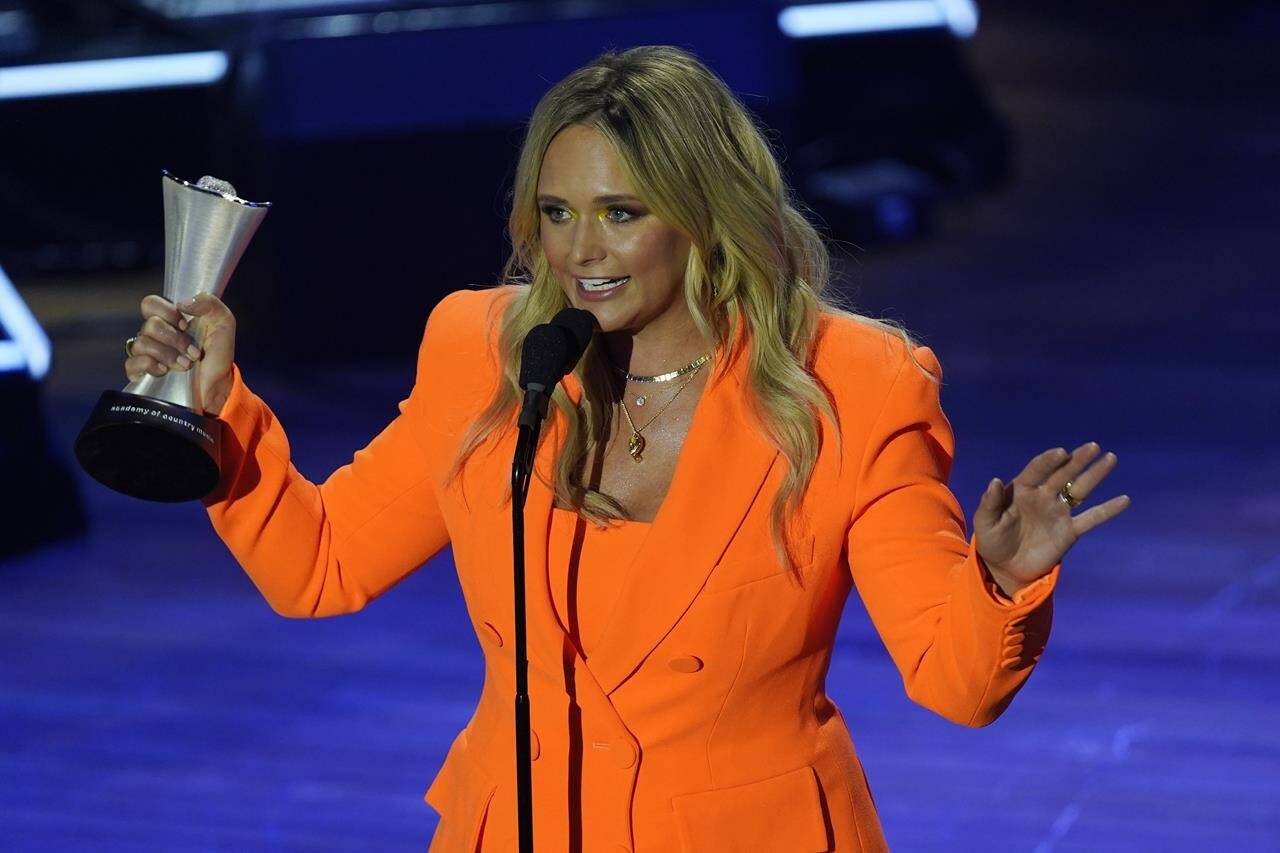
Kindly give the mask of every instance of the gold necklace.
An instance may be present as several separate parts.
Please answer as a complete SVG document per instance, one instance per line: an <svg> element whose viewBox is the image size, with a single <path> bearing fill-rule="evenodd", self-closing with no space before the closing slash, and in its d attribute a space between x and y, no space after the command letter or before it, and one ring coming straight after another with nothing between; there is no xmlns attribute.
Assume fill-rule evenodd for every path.
<svg viewBox="0 0 1280 853"><path fill-rule="evenodd" d="M632 458L638 463L642 462L642 455L647 442L642 435L643 429L651 425L685 388L696 378L696 374L700 368L700 363L693 367L688 380L684 382L645 426L637 428L629 413L624 399L620 400L626 418L632 433L628 445L628 451Z"/></svg>
<svg viewBox="0 0 1280 853"><path fill-rule="evenodd" d="M674 371L652 376L633 375L615 366L613 368L629 382L637 382L650 383L671 381L681 376L696 370L710 359L710 352ZM648 398L648 394L639 394L634 401L637 406L644 406Z"/></svg>

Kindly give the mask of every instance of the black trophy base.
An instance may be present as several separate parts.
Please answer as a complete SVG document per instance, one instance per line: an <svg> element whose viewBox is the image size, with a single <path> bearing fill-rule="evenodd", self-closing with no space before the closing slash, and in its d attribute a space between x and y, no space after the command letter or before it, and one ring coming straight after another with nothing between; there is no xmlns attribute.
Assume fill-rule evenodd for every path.
<svg viewBox="0 0 1280 853"><path fill-rule="evenodd" d="M219 469L221 428L217 419L169 402L109 389L103 393L75 442L75 454L82 467L99 482L116 491L133 497L160 502L180 502L198 499L213 491L220 479Z"/></svg>

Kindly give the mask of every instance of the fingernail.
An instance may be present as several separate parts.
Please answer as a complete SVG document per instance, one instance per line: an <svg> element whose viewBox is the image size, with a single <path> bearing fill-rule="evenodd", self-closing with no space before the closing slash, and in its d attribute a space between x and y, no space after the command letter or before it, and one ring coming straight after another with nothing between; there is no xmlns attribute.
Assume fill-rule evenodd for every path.
<svg viewBox="0 0 1280 853"><path fill-rule="evenodd" d="M177 363L184 369L190 368L192 362L186 356L182 355L178 355L176 359Z"/></svg>
<svg viewBox="0 0 1280 853"><path fill-rule="evenodd" d="M162 374L168 373L168 369L167 365L161 364L157 366Z"/></svg>
<svg viewBox="0 0 1280 853"><path fill-rule="evenodd" d="M200 349L193 344L188 346L187 351L193 361L199 359L201 355Z"/></svg>
<svg viewBox="0 0 1280 853"><path fill-rule="evenodd" d="M185 317L180 319L178 325L179 330L185 330L188 324Z"/></svg>

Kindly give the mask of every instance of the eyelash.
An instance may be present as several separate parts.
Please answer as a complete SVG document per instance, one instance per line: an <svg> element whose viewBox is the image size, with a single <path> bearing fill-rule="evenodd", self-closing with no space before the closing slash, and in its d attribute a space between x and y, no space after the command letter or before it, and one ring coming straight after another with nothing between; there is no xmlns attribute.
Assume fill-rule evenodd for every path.
<svg viewBox="0 0 1280 853"><path fill-rule="evenodd" d="M623 207L609 207L609 213L619 212L626 213L629 218L618 220L619 219L612 220L616 223L623 224L631 222L639 218L642 214L638 211ZM553 205L544 205L541 209L544 214L555 224L560 224L569 220L563 219L556 219L552 218L552 213L556 211L563 211L563 208Z"/></svg>

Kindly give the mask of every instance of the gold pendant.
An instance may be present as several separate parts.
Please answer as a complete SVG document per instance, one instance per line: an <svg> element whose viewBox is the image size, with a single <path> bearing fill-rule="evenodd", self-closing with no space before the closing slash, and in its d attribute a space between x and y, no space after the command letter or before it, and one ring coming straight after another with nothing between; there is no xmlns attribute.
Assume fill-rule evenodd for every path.
<svg viewBox="0 0 1280 853"><path fill-rule="evenodd" d="M645 443L644 437L637 432L633 432L628 445L628 452L636 462L641 462Z"/></svg>

